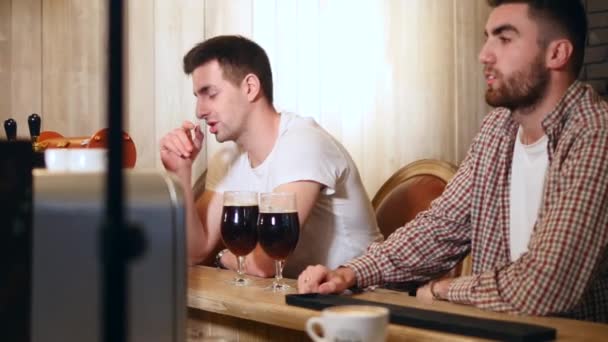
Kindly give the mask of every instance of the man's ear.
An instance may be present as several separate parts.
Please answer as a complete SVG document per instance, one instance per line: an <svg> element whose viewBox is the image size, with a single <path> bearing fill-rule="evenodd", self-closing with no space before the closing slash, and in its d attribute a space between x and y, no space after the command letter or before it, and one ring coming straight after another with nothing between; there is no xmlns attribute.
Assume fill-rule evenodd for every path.
<svg viewBox="0 0 608 342"><path fill-rule="evenodd" d="M569 40L565 39L558 39L550 42L547 49L546 64L549 69L562 70L566 68L572 58L574 48L572 44Z"/></svg>
<svg viewBox="0 0 608 342"><path fill-rule="evenodd" d="M243 90L247 97L250 102L252 102L260 96L261 96L261 85L258 77L254 74L250 73L245 76L242 83Z"/></svg>

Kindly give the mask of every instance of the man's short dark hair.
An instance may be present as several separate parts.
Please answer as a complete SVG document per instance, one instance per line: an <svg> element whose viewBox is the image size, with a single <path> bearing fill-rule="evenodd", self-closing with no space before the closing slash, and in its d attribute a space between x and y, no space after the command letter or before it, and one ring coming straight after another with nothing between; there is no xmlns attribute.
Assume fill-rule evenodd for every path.
<svg viewBox="0 0 608 342"><path fill-rule="evenodd" d="M189 75L198 67L216 59L223 70L223 76L238 87L246 75L250 73L256 75L260 81L262 92L271 105L273 102L273 91L272 74L269 60L267 55L263 49L257 44L251 40L241 36L233 35L225 35L211 38L198 44L189 51L183 58L183 64L184 72Z"/></svg>
<svg viewBox="0 0 608 342"><path fill-rule="evenodd" d="M584 6L580 0L488 0L488 4L492 7L495 7L506 4L517 3L527 4L529 7L529 14L530 18L544 20L547 25L543 25L541 30L546 30L549 35L557 33L564 34L572 43L574 48L572 58L572 71L578 76L583 64L587 32L587 18ZM556 28L558 32L549 28Z"/></svg>

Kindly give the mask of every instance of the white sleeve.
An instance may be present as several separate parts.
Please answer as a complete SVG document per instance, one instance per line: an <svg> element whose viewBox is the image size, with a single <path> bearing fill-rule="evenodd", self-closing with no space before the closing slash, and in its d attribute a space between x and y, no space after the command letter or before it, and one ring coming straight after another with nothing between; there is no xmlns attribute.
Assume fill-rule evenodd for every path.
<svg viewBox="0 0 608 342"><path fill-rule="evenodd" d="M277 150L274 162L273 179L274 187L285 184L298 181L314 181L324 186L322 192L327 195L335 193L336 186L346 174L348 165L343 151L335 140L322 130L315 130L309 129L284 136Z"/></svg>

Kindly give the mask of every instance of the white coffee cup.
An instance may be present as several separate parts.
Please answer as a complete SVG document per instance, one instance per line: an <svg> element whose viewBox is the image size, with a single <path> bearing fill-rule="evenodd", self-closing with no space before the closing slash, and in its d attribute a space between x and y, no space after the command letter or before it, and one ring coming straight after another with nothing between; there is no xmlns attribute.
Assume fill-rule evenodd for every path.
<svg viewBox="0 0 608 342"><path fill-rule="evenodd" d="M105 170L107 162L107 150L100 148L85 148L81 149L69 149L69 165L68 167L70 172L97 172Z"/></svg>
<svg viewBox="0 0 608 342"><path fill-rule="evenodd" d="M315 341L333 341L366 342L385 342L387 335L387 327L389 319L389 310L385 308L377 306L353 305L338 306L327 308L323 310L321 316L308 319L306 326L307 334ZM317 328L322 331L324 337L317 335Z"/></svg>
<svg viewBox="0 0 608 342"><path fill-rule="evenodd" d="M48 171L55 172L64 172L68 170L69 166L69 150L60 148L49 148L44 151L45 166Z"/></svg>

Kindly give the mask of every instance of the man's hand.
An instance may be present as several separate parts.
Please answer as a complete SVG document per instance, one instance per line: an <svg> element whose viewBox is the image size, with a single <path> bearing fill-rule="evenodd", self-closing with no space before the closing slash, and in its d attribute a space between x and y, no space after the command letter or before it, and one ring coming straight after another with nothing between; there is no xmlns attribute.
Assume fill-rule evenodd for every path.
<svg viewBox="0 0 608 342"><path fill-rule="evenodd" d="M302 272L298 278L298 293L319 293L324 294L335 293L339 293L355 285L356 285L356 277L354 272L351 268L345 267L341 267L331 272L327 267L320 265L309 266Z"/></svg>
<svg viewBox="0 0 608 342"><path fill-rule="evenodd" d="M456 278L444 278L446 279L437 280L433 285L433 290L436 296L442 300L446 300L449 288L451 284ZM432 302L433 300L437 300L433 295L431 291L431 281L425 285L417 289L416 298L422 301L428 303Z"/></svg>
<svg viewBox="0 0 608 342"><path fill-rule="evenodd" d="M162 163L167 170L173 172L178 173L185 168L190 168L194 159L195 159L202 147L204 135L201 130L200 125L196 125L189 121L184 121L181 127L174 129L163 137L160 141L160 154Z"/></svg>

